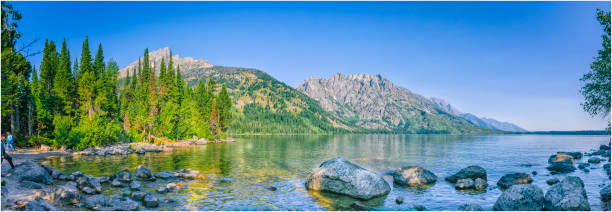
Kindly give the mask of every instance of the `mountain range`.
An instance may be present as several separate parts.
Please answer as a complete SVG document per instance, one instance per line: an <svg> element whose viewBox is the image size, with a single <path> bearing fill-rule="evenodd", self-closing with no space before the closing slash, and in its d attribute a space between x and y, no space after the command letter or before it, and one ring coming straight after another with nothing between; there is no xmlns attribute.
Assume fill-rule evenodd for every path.
<svg viewBox="0 0 612 212"><path fill-rule="evenodd" d="M423 97L395 84L379 75L360 74L346 75L340 73L332 75L329 79L310 78L293 88L262 71L254 69L213 65L205 60L186 57L182 58L177 54L172 55L174 64L180 65L181 74L189 85L195 85L198 80L213 80L226 85L234 104L234 118L230 127L232 134L316 134L340 132L426 133L458 134L489 133L496 130L511 131L506 129L523 129L509 123L499 122L492 119L479 118L470 114L464 114L441 99ZM157 71L163 57L167 61L170 56L170 50L166 47L149 53L151 65ZM139 64L137 60L120 70L119 77L123 78Z"/></svg>

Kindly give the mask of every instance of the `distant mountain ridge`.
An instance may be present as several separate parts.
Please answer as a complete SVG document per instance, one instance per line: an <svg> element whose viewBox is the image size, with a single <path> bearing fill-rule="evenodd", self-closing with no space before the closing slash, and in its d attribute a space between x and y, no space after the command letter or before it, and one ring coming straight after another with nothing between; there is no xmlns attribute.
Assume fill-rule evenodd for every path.
<svg viewBox="0 0 612 212"><path fill-rule="evenodd" d="M455 115L442 108L431 100L394 84L380 75L358 74L345 75L338 72L327 79L311 78L296 86L297 90L320 102L322 108L346 121L366 129L400 133L450 133L455 134L478 133L486 131Z"/></svg>
<svg viewBox="0 0 612 212"><path fill-rule="evenodd" d="M432 96L431 100L439 106L447 111L447 112L452 113L465 119L478 126L483 128L503 131L512 132L526 132L528 131L514 124L507 122L502 122L491 118L479 117L473 114L469 113L464 113L460 111L444 100L445 99L434 98Z"/></svg>

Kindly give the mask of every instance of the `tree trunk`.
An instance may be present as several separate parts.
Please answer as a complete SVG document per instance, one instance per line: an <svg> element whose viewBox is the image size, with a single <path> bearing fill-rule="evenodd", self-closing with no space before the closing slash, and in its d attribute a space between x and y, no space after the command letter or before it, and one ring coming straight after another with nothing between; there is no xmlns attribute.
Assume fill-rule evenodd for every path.
<svg viewBox="0 0 612 212"><path fill-rule="evenodd" d="M28 134L27 132L28 137L31 137L33 134L32 116L33 112L33 107L31 103L28 103L28 124Z"/></svg>

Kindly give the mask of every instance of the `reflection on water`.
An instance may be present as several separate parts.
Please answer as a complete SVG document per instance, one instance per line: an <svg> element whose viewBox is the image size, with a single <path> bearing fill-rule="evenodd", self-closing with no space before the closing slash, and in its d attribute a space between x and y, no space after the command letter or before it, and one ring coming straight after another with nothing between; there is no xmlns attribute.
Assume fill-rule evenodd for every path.
<svg viewBox="0 0 612 212"><path fill-rule="evenodd" d="M413 210L412 204L422 204L429 210L455 210L460 205L467 202L477 203L490 210L501 192L495 185L502 175L514 172L539 173L533 177L534 183L545 191L550 187L544 182L551 177L546 169L548 156L559 151L578 151L585 152L609 141L609 136L504 135L484 136L419 135L337 135L333 136L262 136L237 138L238 142L213 144L178 149L174 152L150 153L143 155L95 157L90 156L53 158L48 162L62 172L70 173L79 170L94 176L108 176L124 169L134 170L138 165L145 165L155 172L168 170L175 171L185 168L195 169L211 178L205 181L187 181L187 187L176 193L156 194L162 199L172 199L176 201L160 204L160 209L167 210L341 210L349 208L354 199L338 195L306 190L304 186L305 179L311 170L326 160L341 156L363 167L383 174L402 166L411 165L421 166L434 172L439 178L435 184L419 188L394 186L389 195L363 202L378 210ZM489 187L485 192L458 191L443 178L469 165L479 165L487 170ZM599 192L601 186L609 185L610 180L601 167L603 163L591 166L595 169L588 173L578 170L568 175L580 176L585 182L592 209L600 209ZM151 191L168 183L165 179L152 182L143 182L142 187ZM105 184L105 195L129 193L129 188L112 188ZM395 203L396 196L402 196L406 200L400 205ZM388 183L393 184L391 176L383 176ZM267 190L269 186L277 187L276 191Z"/></svg>

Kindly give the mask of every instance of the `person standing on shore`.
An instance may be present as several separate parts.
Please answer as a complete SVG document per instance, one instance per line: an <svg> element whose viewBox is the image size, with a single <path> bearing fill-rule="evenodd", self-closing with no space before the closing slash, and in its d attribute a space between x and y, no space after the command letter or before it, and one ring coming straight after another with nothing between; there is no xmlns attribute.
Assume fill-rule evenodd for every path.
<svg viewBox="0 0 612 212"><path fill-rule="evenodd" d="M2 136L1 134L1 144L0 142L1 150L1 158L0 163L6 160L8 161L12 169L13 167L14 169L14 165L12 161L12 157L5 152L5 147L6 143L5 143L6 141L3 134Z"/></svg>
<svg viewBox="0 0 612 212"><path fill-rule="evenodd" d="M13 138L12 134L9 132L7 132L7 136L6 140L8 144L8 152L10 152L12 148L12 152L13 151L16 151L13 144L14 139Z"/></svg>

